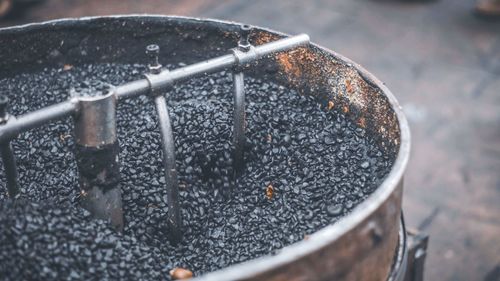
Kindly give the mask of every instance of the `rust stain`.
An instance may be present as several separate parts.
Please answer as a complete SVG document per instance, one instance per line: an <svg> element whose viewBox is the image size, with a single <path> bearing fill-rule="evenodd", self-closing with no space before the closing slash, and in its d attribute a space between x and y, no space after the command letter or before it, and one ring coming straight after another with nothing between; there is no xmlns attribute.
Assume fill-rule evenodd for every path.
<svg viewBox="0 0 500 281"><path fill-rule="evenodd" d="M340 60L336 57L325 53L313 47L301 47L290 51L281 53L274 56L274 61L279 70L278 75L282 75L289 85L297 90L299 94L313 95L326 102L327 110L338 110L363 128L380 136L378 143L382 148L394 151L394 145L399 145L399 128L396 116L385 96L382 94L381 90L365 80L355 67ZM254 37L254 42L262 44L279 39L281 37L265 32L257 32ZM382 131L379 127L385 127Z"/></svg>
<svg viewBox="0 0 500 281"><path fill-rule="evenodd" d="M287 53L277 54L277 58L283 71L294 76L294 77L298 77L301 75L301 71L297 64L293 63L292 59Z"/></svg>
<svg viewBox="0 0 500 281"><path fill-rule="evenodd" d="M260 45L274 41L280 38L279 36L265 32L258 32L255 37L254 39L253 36L250 38L253 38L256 45Z"/></svg>

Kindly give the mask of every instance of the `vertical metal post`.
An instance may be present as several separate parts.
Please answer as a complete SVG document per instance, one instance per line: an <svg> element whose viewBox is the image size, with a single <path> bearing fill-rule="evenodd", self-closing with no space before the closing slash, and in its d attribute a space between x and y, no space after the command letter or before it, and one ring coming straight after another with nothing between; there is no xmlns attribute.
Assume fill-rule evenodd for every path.
<svg viewBox="0 0 500 281"><path fill-rule="evenodd" d="M121 191L119 185L120 179L118 159L119 149L116 130L116 110L117 98L113 89L101 96L89 97L78 97L79 109L75 117L75 125L74 129L76 141L76 159L79 172L80 194L80 204L96 218L109 221L117 230L122 231L124 227Z"/></svg>
<svg viewBox="0 0 500 281"><path fill-rule="evenodd" d="M17 179L18 177L17 168L13 151L10 142L6 142L1 144L0 143L1 156L3 161L5 173L6 180L6 184L8 191L9 197L14 198L19 192L19 188Z"/></svg>
<svg viewBox="0 0 500 281"><path fill-rule="evenodd" d="M160 49L158 45L148 45L145 53L149 56L150 62L148 65L150 72L147 77L150 82L151 92L153 96L156 108L162 141L163 162L167 194L167 201L168 209L167 218L170 235L169 240L176 245L182 238L182 219L180 213L179 194L179 190L175 156L175 146L172 128L166 101L165 97L160 92L151 81L151 76L156 75L161 72L161 66L158 59Z"/></svg>
<svg viewBox="0 0 500 281"><path fill-rule="evenodd" d="M6 141L0 144L0 154L3 162L6 180L6 184L8 191L9 197L14 197L19 193L18 176L17 168L13 151L9 140ZM0 126L5 124L15 117L9 115L8 110L8 104L9 100L7 96L3 95L0 95Z"/></svg>
<svg viewBox="0 0 500 281"><path fill-rule="evenodd" d="M175 243L179 242L182 237L182 231L181 233L182 223L180 214L179 193L178 182L175 159L175 153L174 140L167 106L165 97L159 95L154 98L158 115L159 124L162 140L163 161L167 193L168 215L168 220L171 236L171 241Z"/></svg>
<svg viewBox="0 0 500 281"><path fill-rule="evenodd" d="M233 73L234 97L233 136L233 164L235 175L239 175L244 168L244 151L246 139L245 134L245 96L243 66L239 64L235 69ZM251 27L247 25L242 25L240 31L240 39L238 43L238 51L247 52L250 50L251 46L249 42L249 35L251 31Z"/></svg>
<svg viewBox="0 0 500 281"><path fill-rule="evenodd" d="M241 72L236 72L231 76L233 77L234 91L233 134L233 163L235 174L237 175L241 173L244 167L244 160L245 134L245 101L244 78L244 74Z"/></svg>

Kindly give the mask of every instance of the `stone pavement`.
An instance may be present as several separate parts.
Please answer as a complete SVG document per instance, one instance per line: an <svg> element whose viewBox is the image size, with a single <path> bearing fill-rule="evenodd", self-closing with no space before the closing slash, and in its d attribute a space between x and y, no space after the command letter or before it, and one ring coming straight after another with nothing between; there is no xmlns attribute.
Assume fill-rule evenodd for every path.
<svg viewBox="0 0 500 281"><path fill-rule="evenodd" d="M314 42L334 50L358 62L387 84L399 100L408 117L412 131L413 150L405 181L404 209L408 225L422 228L431 235L426 271L426 280L483 280L488 281L500 279L500 22L477 19L471 12L474 4L473 0L443 0L421 3L417 1L365 0L311 0L307 1L271 0L209 0L205 1L185 0L168 1L152 0L137 1L131 0L49 0L43 4L27 12L22 19L0 23L2 26L56 18L123 13L148 13L176 14L233 20L271 28L293 34L308 33Z"/></svg>

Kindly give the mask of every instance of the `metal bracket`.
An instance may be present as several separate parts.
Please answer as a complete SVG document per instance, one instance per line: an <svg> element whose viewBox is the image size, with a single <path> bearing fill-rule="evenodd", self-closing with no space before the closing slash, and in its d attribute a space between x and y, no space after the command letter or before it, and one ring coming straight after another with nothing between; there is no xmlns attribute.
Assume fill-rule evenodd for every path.
<svg viewBox="0 0 500 281"><path fill-rule="evenodd" d="M182 221L180 213L179 194L179 186L177 174L175 155L175 145L171 123L166 100L162 94L166 89L167 86L171 86L173 82L168 80L165 81L158 79L161 71L161 65L159 62L159 55L160 49L158 45L148 45L145 52L150 56L149 72L146 76L150 84L151 93L154 99L156 108L162 141L162 145L164 172L167 192L167 202L168 208L167 219L170 235L170 241L175 244L179 242L182 238ZM168 70L164 70L163 73L168 73Z"/></svg>
<svg viewBox="0 0 500 281"><path fill-rule="evenodd" d="M429 235L415 230L408 230L408 267L404 281L424 281L424 266L427 253L427 249L428 245Z"/></svg>
<svg viewBox="0 0 500 281"><path fill-rule="evenodd" d="M168 69L163 69L162 71L162 66L159 62L160 47L155 44L151 44L146 47L146 53L149 57L149 61L148 65L149 73L144 75L148 82L150 87L150 93L154 96L160 95L169 88L171 88L174 82L170 77Z"/></svg>
<svg viewBox="0 0 500 281"><path fill-rule="evenodd" d="M233 141L233 165L236 176L240 174L244 168L244 150L246 141L245 130L246 132L245 115L245 90L243 69L247 64L258 57L257 53L249 41L249 36L252 30L251 26L245 25L240 26L240 39L238 43L238 47L232 50L236 60L236 64L232 75L234 88Z"/></svg>
<svg viewBox="0 0 500 281"><path fill-rule="evenodd" d="M235 69L238 70L242 69L249 64L260 58L259 54L254 46L250 46L247 50L241 49L241 47L231 49L232 52L235 58Z"/></svg>
<svg viewBox="0 0 500 281"><path fill-rule="evenodd" d="M424 266L429 236L420 232L409 230L406 228L403 215L401 218L399 240L399 246L395 261L390 275L387 281L423 281Z"/></svg>

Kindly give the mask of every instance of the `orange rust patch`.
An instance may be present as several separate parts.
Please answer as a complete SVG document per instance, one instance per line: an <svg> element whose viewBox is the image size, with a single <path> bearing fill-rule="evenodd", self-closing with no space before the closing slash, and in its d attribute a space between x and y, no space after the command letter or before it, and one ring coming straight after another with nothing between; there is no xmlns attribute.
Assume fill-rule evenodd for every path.
<svg viewBox="0 0 500 281"><path fill-rule="evenodd" d="M271 34L264 32L259 32L256 36L254 40L255 40L256 45L260 45L274 41L280 38L277 35Z"/></svg>
<svg viewBox="0 0 500 281"><path fill-rule="evenodd" d="M288 85L295 88L299 94L306 94L325 98L327 103L326 107L328 110L337 109L359 125L380 136L379 144L385 148L388 143L399 144L398 140L400 136L399 128L396 115L379 88L373 85L362 76L356 68L336 57L322 54L312 46L308 46L281 53L270 57L280 70L278 77L288 80ZM270 34L264 31L259 31L252 36L256 45L264 44L282 38L281 36ZM386 127L381 131L380 126Z"/></svg>
<svg viewBox="0 0 500 281"><path fill-rule="evenodd" d="M277 54L277 58L283 71L294 76L294 77L298 77L301 75L301 71L297 64L293 63L293 58L291 58L287 53Z"/></svg>
<svg viewBox="0 0 500 281"><path fill-rule="evenodd" d="M306 48L302 47L288 52L279 54L276 56L278 64L279 64L283 72L287 74L292 80L299 81L304 72L305 71L312 74L312 75L320 77L321 73L321 69L310 67L316 65L316 58L312 52Z"/></svg>

